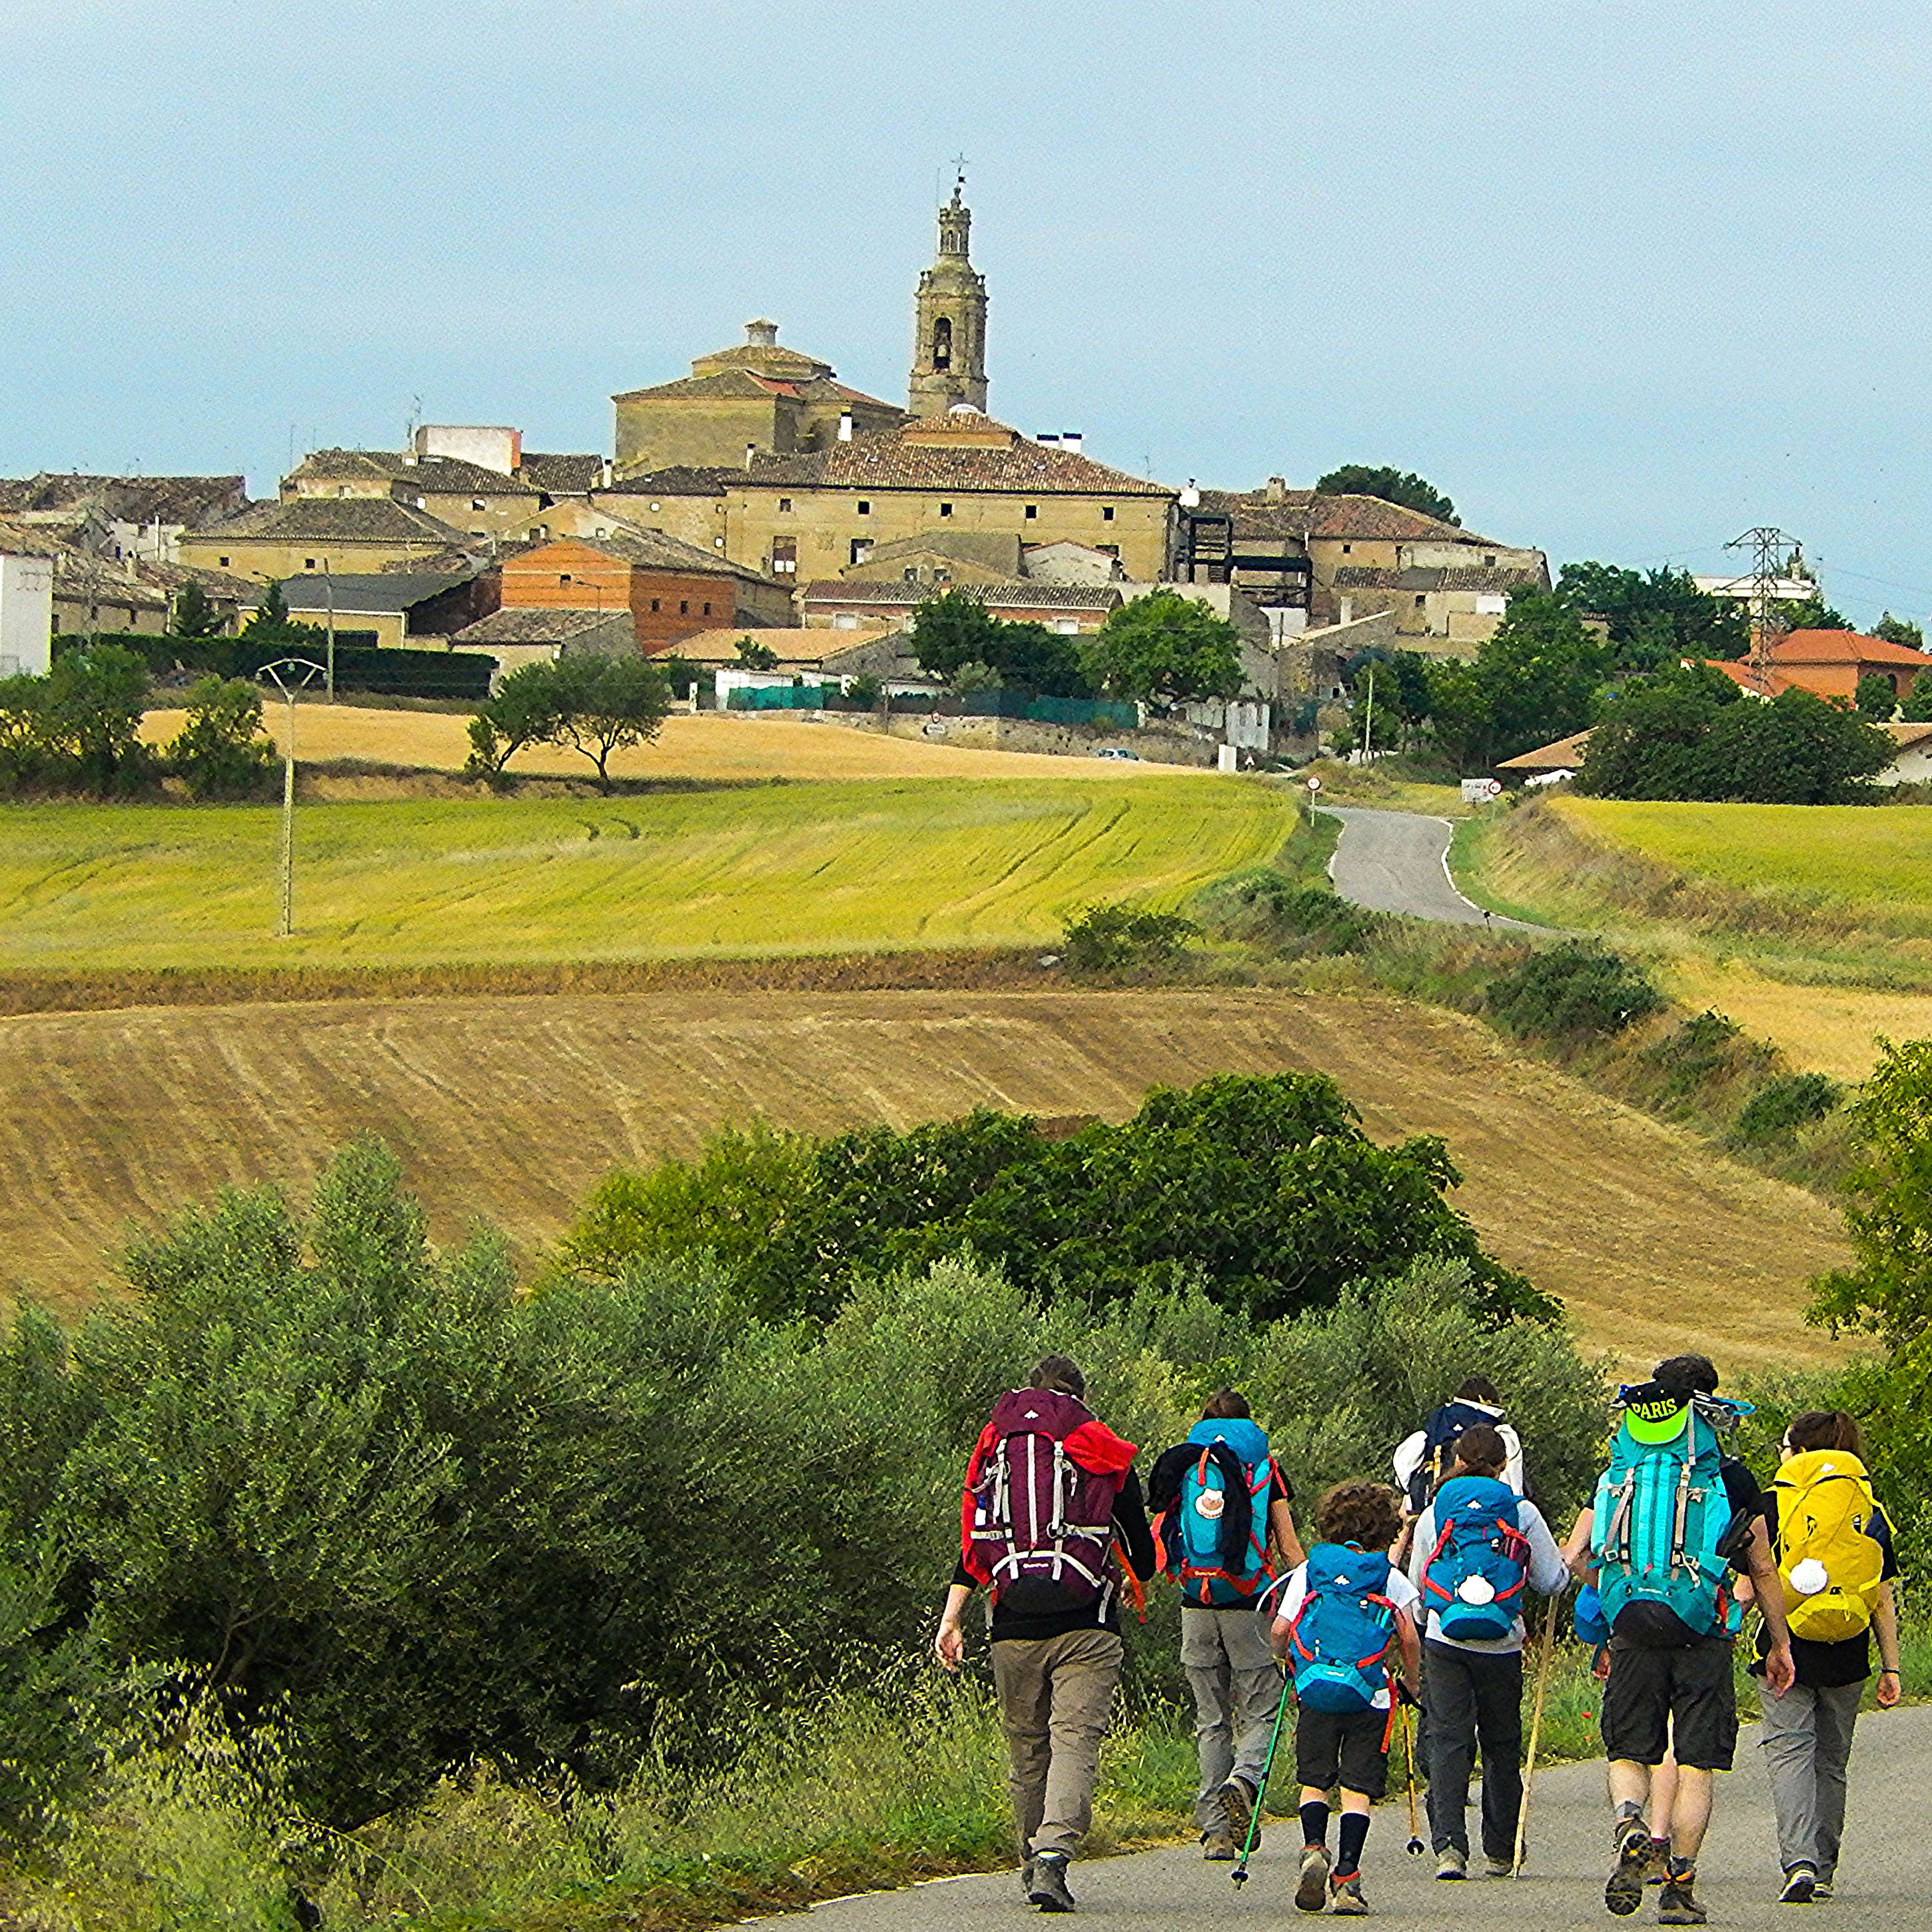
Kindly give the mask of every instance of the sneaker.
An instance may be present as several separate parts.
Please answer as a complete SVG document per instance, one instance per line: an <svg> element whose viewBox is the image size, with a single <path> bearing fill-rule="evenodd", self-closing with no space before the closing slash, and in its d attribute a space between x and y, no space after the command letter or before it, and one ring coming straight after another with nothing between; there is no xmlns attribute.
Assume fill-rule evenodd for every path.
<svg viewBox="0 0 1932 1932"><path fill-rule="evenodd" d="M1070 1912L1075 1910L1075 1902L1066 1882L1068 1858L1064 1853L1049 1852L1039 1855L1034 1860L1028 1893L1029 1902L1043 1912Z"/></svg>
<svg viewBox="0 0 1932 1932"><path fill-rule="evenodd" d="M1815 1881L1812 1893L1812 1900L1815 1903L1828 1902L1834 1895L1834 1882L1832 1879L1821 1876Z"/></svg>
<svg viewBox="0 0 1932 1932"><path fill-rule="evenodd" d="M1515 1868L1515 1861L1513 1855L1502 1856L1485 1855L1485 1876L1492 1880L1508 1879L1513 1876Z"/></svg>
<svg viewBox="0 0 1932 1932"><path fill-rule="evenodd" d="M1606 1908L1613 1915L1624 1917L1634 1913L1641 1903L1651 1855L1651 1841L1640 1819L1625 1822L1618 1844L1617 1860L1604 1888Z"/></svg>
<svg viewBox="0 0 1932 1932"><path fill-rule="evenodd" d="M1673 1872L1666 1880L1660 1894L1658 1922L1660 1924L1703 1924L1707 1919L1706 1910L1694 1895L1694 1871Z"/></svg>
<svg viewBox="0 0 1932 1932"><path fill-rule="evenodd" d="M1336 1916L1364 1916L1370 1911L1362 1892L1361 1880L1359 1873L1352 1873L1344 1877L1337 1876L1331 1879L1332 1910Z"/></svg>
<svg viewBox="0 0 1932 1932"><path fill-rule="evenodd" d="M1022 1894L1030 1898L1035 1862L1030 1856L1024 1856L1019 1870L1019 1883Z"/></svg>
<svg viewBox="0 0 1932 1932"><path fill-rule="evenodd" d="M1215 1794L1215 1799L1230 1834L1238 1843L1245 1838L1256 1809L1256 1791L1244 1779L1237 1777L1230 1778ZM1253 1848L1258 1849L1260 1838L1257 1832Z"/></svg>
<svg viewBox="0 0 1932 1932"><path fill-rule="evenodd" d="M1204 1858L1209 1861L1231 1862L1236 1860L1239 1854L1239 1848L1233 1835L1224 1829L1208 1831L1202 1834Z"/></svg>
<svg viewBox="0 0 1932 1932"><path fill-rule="evenodd" d="M1453 1846L1442 1847L1438 1852L1436 1877L1439 1881L1463 1880L1467 1877L1467 1854Z"/></svg>
<svg viewBox="0 0 1932 1932"><path fill-rule="evenodd" d="M1786 1904L1808 1904L1814 1901L1817 1894L1818 1882L1815 1868L1810 1864L1801 1862L1788 1868L1784 1875L1784 1882L1778 1902Z"/></svg>
<svg viewBox="0 0 1932 1932"><path fill-rule="evenodd" d="M1325 1846L1315 1845L1304 1847L1300 1864L1299 1882L1294 1896L1294 1904L1299 1910L1312 1913L1322 1912L1328 1901L1331 1861Z"/></svg>

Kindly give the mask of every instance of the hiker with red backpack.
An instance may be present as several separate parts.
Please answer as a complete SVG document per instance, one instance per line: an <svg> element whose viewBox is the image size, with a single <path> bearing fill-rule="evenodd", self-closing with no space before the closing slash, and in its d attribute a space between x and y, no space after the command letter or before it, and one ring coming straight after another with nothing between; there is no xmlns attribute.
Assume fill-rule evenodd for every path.
<svg viewBox="0 0 1932 1932"><path fill-rule="evenodd" d="M1275 1649L1291 1669L1298 1705L1295 1746L1304 1847L1294 1902L1299 1910L1358 1916L1367 1912L1359 1870L1374 1802L1384 1794L1397 1699L1414 1702L1420 1657L1414 1615L1419 1594L1388 1555L1403 1528L1396 1494L1380 1484L1354 1480L1330 1488L1316 1505L1316 1543L1285 1582L1272 1634ZM1341 1811L1338 1852L1331 1860L1328 1848L1330 1791L1338 1791Z"/></svg>
<svg viewBox="0 0 1932 1932"><path fill-rule="evenodd" d="M1762 1690L1762 1738L1777 1822L1784 1903L1807 1904L1832 1897L1844 1827L1848 1760L1876 1635L1880 1666L1875 1699L1880 1710L1896 1706L1901 1694L1898 1624L1892 1582L1898 1570L1890 1525L1870 1486L1858 1425L1848 1412L1813 1411L1794 1417L1780 1442L1781 1465L1766 1498L1764 1517L1784 1591L1796 1678L1781 1691L1767 1682ZM1768 1646L1761 1635L1754 1674L1766 1674Z"/></svg>
<svg viewBox="0 0 1932 1932"><path fill-rule="evenodd" d="M1780 1695L1792 1684L1793 1665L1783 1592L1762 1518L1759 1486L1743 1463L1724 1453L1724 1438L1749 1406L1718 1397L1718 1372L1706 1357L1683 1354L1658 1364L1650 1382L1618 1390L1621 1412L1606 1468L1572 1536L1574 1568L1596 1588L1611 1635L1600 1718L1614 1819L1615 1862L1604 1893L1609 1912L1628 1916L1640 1905L1652 1856L1652 1832L1670 1839L1669 1868L1659 1895L1658 1923L1700 1925L1708 1916L1695 1892L1696 1860L1709 1822L1715 1772L1731 1768L1738 1730L1732 1656L1742 1613L1732 1577L1748 1571L1767 1631L1765 1666L1768 1684ZM1670 1818L1646 1818L1654 1769L1673 1754L1678 1768Z"/></svg>
<svg viewBox="0 0 1932 1932"><path fill-rule="evenodd" d="M976 1586L990 1591L992 1672L1010 1760L1009 1784L1024 1893L1043 1912L1074 1910L1066 1871L1090 1825L1099 1754L1124 1660L1118 1606L1124 1587L1136 1590L1155 1569L1154 1547L1138 1479L1132 1468L1136 1449L1093 1416L1080 1369L1064 1355L1048 1355L1036 1366L1028 1387L1001 1396L969 1460L962 1504L962 1555L934 1641L934 1654L944 1669L956 1671L964 1656L963 1610Z"/></svg>
<svg viewBox="0 0 1932 1932"><path fill-rule="evenodd" d="M1262 1612L1273 1609L1270 1590L1280 1572L1304 1560L1292 1513L1292 1493L1244 1396L1224 1387L1210 1400L1187 1440L1164 1453L1154 1463L1148 1492L1163 1567L1178 1579L1181 1596L1181 1656L1195 1702L1200 1786L1195 1810L1206 1858L1234 1861L1262 1795L1263 1765L1284 1684Z"/></svg>
<svg viewBox="0 0 1932 1932"><path fill-rule="evenodd" d="M1548 1598L1560 1594L1570 1581L1568 1567L1541 1513L1503 1480L1509 1452L1498 1430L1480 1423L1466 1428L1456 1442L1454 1468L1415 1522L1408 1574L1420 1592L1426 1621L1423 1646L1424 1766L1428 1784L1427 1811L1438 1880L1466 1879L1470 1853L1466 1814L1472 1766L1479 1743L1483 1768L1480 1840L1489 1876L1510 1875L1522 1791L1521 1767L1525 1599L1531 1590Z"/></svg>

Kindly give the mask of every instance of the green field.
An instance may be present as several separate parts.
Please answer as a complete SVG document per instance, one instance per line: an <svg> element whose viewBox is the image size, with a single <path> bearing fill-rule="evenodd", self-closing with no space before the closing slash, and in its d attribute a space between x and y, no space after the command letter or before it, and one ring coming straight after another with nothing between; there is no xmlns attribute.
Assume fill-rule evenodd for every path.
<svg viewBox="0 0 1932 1932"><path fill-rule="evenodd" d="M1288 794L1262 782L1168 776L1158 779L813 783L595 801L512 799L316 804L298 808L296 938L274 938L278 812L272 808L57 805L0 808L0 970L103 972L158 968L544 962L1035 942L1056 935L1066 915L1090 902L1118 898L1172 907L1208 880L1271 857L1293 828Z"/></svg>

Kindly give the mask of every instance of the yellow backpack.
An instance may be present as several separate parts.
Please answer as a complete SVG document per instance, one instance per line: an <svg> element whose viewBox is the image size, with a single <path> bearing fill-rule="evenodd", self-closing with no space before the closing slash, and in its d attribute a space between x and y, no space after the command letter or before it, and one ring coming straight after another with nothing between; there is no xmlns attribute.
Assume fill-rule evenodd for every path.
<svg viewBox="0 0 1932 1932"><path fill-rule="evenodd" d="M1785 1463L1772 1485L1777 1496L1779 1571L1792 1635L1808 1641L1834 1643L1861 1636L1870 1627L1882 1574L1883 1552L1871 1529L1882 1516L1862 1462L1848 1452L1822 1450L1804 1452Z"/></svg>

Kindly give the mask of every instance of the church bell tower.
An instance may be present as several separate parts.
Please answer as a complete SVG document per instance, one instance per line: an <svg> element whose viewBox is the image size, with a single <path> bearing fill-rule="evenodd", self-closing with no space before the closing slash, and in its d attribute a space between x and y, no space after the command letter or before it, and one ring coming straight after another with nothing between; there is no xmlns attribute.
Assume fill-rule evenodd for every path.
<svg viewBox="0 0 1932 1932"><path fill-rule="evenodd" d="M985 357L987 299L984 278L971 267L969 258L970 212L963 202L964 170L957 178L951 200L938 214L938 250L934 262L920 276L916 296L915 344L909 388L909 410L916 418L942 416L956 403L985 411L988 392Z"/></svg>

